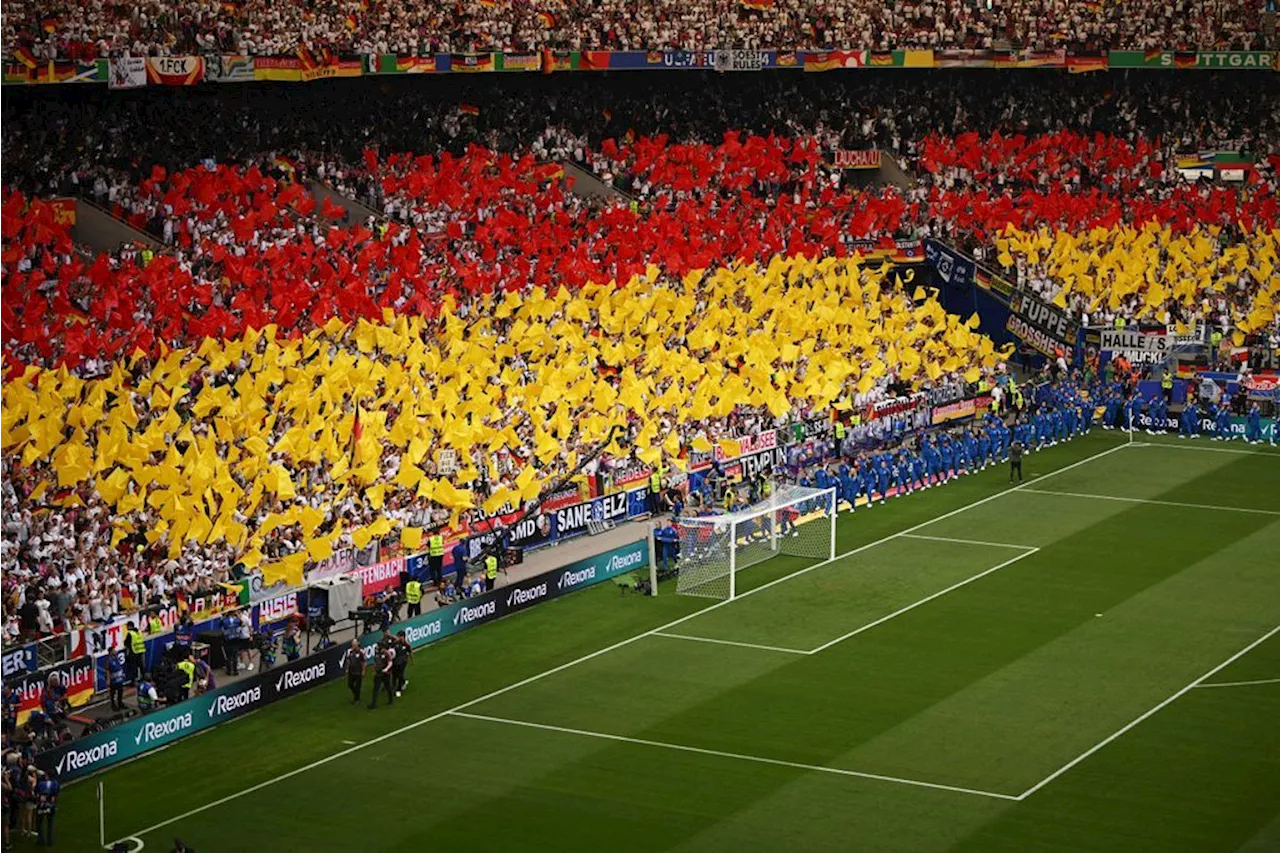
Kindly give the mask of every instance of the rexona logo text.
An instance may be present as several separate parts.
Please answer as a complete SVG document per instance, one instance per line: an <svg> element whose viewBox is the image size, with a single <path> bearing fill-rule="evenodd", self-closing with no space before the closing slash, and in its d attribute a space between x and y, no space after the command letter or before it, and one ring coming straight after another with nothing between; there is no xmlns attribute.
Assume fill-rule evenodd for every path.
<svg viewBox="0 0 1280 853"><path fill-rule="evenodd" d="M547 583L543 582L533 587L527 588L517 588L512 590L508 597L507 602L507 606L517 606L531 603L546 596L549 590Z"/></svg>
<svg viewBox="0 0 1280 853"><path fill-rule="evenodd" d="M246 707L262 700L261 685L256 685L249 689L238 693L218 695L209 709L208 714L210 719L219 714L232 712Z"/></svg>
<svg viewBox="0 0 1280 853"><path fill-rule="evenodd" d="M192 714L189 711L166 720L156 721L148 721L143 724L135 738L136 744L141 745L180 733L192 727L194 722Z"/></svg>
<svg viewBox="0 0 1280 853"><path fill-rule="evenodd" d="M572 587L595 579L596 573L596 567L592 565L581 570L575 571L565 571L561 576L557 584L558 588Z"/></svg>
<svg viewBox="0 0 1280 853"><path fill-rule="evenodd" d="M634 566L641 564L643 560L643 554L639 551L634 551L627 554L616 554L611 557L608 566L608 573L624 571Z"/></svg>
<svg viewBox="0 0 1280 853"><path fill-rule="evenodd" d="M118 741L114 739L86 749L71 748L60 758L56 766L57 774L62 775L69 771L88 769L106 759L115 757L118 752Z"/></svg>
<svg viewBox="0 0 1280 853"><path fill-rule="evenodd" d="M428 641L432 638L438 636L442 633L442 625L441 620L435 619L425 624L418 626L409 626L404 629L405 631L406 640L412 645Z"/></svg>
<svg viewBox="0 0 1280 853"><path fill-rule="evenodd" d="M281 692L301 686L324 677L326 673L326 666L324 660L301 670L284 672L276 683L276 691Z"/></svg>
<svg viewBox="0 0 1280 853"><path fill-rule="evenodd" d="M453 625L465 624L479 620L496 614L496 600L489 600L473 607L464 604L460 606L453 620Z"/></svg>

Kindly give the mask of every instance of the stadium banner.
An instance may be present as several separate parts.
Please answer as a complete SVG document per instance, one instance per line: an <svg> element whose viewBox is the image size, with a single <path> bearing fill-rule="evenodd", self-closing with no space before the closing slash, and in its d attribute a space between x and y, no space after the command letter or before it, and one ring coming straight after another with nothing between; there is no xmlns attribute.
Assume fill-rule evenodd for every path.
<svg viewBox="0 0 1280 853"><path fill-rule="evenodd" d="M45 669L23 675L19 678L9 680L6 686L13 686L19 691L20 699L17 714L18 726L24 725L32 712L40 708L46 687L53 683L61 683L66 689L66 697L71 707L80 707L88 703L92 698L95 686L93 660L87 656L80 656Z"/></svg>
<svg viewBox="0 0 1280 853"><path fill-rule="evenodd" d="M449 65L447 70L457 73L485 73L494 71L495 65L494 61L495 53L455 53L449 55Z"/></svg>
<svg viewBox="0 0 1280 853"><path fill-rule="evenodd" d="M637 489L631 491L605 495L555 511L553 538L560 539L586 532L590 522L622 521L632 516L641 514L648 508L633 512L637 505L644 508L647 489ZM639 498L632 498L633 494Z"/></svg>
<svg viewBox="0 0 1280 853"><path fill-rule="evenodd" d="M5 681L21 673L34 672L37 668L36 643L31 643L23 646L4 650L2 660L2 674Z"/></svg>
<svg viewBox="0 0 1280 853"><path fill-rule="evenodd" d="M935 68L989 68L994 67L993 52L984 50L955 49L953 50L935 50L934 55Z"/></svg>
<svg viewBox="0 0 1280 853"><path fill-rule="evenodd" d="M437 56L398 56L394 54L371 54L366 57L365 74L413 74L434 73L438 70L437 65Z"/></svg>
<svg viewBox="0 0 1280 853"><path fill-rule="evenodd" d="M1174 338L1162 332L1155 333L1136 331L1123 331L1102 329L1100 333L1100 350L1111 353L1113 357L1120 354L1132 362L1163 362L1172 355L1174 347Z"/></svg>
<svg viewBox="0 0 1280 853"><path fill-rule="evenodd" d="M539 72L542 68L542 55L538 53L511 54L499 53L496 56L495 70L501 72Z"/></svg>
<svg viewBox="0 0 1280 853"><path fill-rule="evenodd" d="M77 202L75 198L61 197L48 199L45 203L52 209L54 221L58 224L69 226L75 225L77 221Z"/></svg>
<svg viewBox="0 0 1280 853"><path fill-rule="evenodd" d="M935 426L971 419L988 410L991 404L992 397L988 395L979 395L979 396L967 398L943 405L934 407L931 411L931 422Z"/></svg>
<svg viewBox="0 0 1280 853"><path fill-rule="evenodd" d="M358 77L363 75L364 65L362 60L355 58L334 58L322 64L314 61L305 61L297 56L274 56L270 57L254 57L254 81L311 82L316 80L340 77Z"/></svg>
<svg viewBox="0 0 1280 853"><path fill-rule="evenodd" d="M3 83L11 84L105 83L109 78L109 62L105 59L85 62L70 60L36 60L28 54L24 60L16 57L6 58L4 66Z"/></svg>
<svg viewBox="0 0 1280 853"><path fill-rule="evenodd" d="M251 610L251 623L255 631L264 627L291 618L299 612L298 605L298 592L294 590L261 602Z"/></svg>
<svg viewBox="0 0 1280 853"><path fill-rule="evenodd" d="M252 82L255 78L255 57L244 55L213 55L206 58L205 76L208 81L220 83L229 83Z"/></svg>
<svg viewBox="0 0 1280 853"><path fill-rule="evenodd" d="M1148 411L1143 411L1138 416L1135 423L1136 428L1168 432L1180 432L1181 425L1177 416L1170 414L1160 422L1154 420ZM1233 439L1245 437L1247 421L1243 416L1231 415L1229 426L1229 436ZM1260 421L1260 433L1265 441L1277 436L1277 419L1264 417ZM1218 431L1216 423L1213 419L1202 415L1199 420L1198 429L1200 434L1216 435Z"/></svg>
<svg viewBox="0 0 1280 853"><path fill-rule="evenodd" d="M371 565L359 567L352 572L351 576L359 579L361 583L361 594L363 598L400 585L400 575L405 569L406 562L404 557L397 557Z"/></svg>
<svg viewBox="0 0 1280 853"><path fill-rule="evenodd" d="M241 607L239 592L222 589L208 595L189 598L160 609L152 609L163 627L163 631L153 637L167 637L178 623L183 612L191 613L193 622L212 620L227 612ZM127 623L134 622L141 630L146 626L139 624L142 618L136 613L127 613L116 617L108 623L91 628L76 629L70 632L72 656L99 654L122 646Z"/></svg>
<svg viewBox="0 0 1280 853"><path fill-rule="evenodd" d="M1113 68L1175 69L1186 70L1234 70L1269 71L1275 68L1277 51L1225 51L1113 50L1108 52L1108 67Z"/></svg>
<svg viewBox="0 0 1280 853"><path fill-rule="evenodd" d="M867 67L868 51L862 50L835 50L819 52L804 52L804 72L823 72L846 69L858 69Z"/></svg>
<svg viewBox="0 0 1280 853"><path fill-rule="evenodd" d="M778 446L778 439L777 430L771 429L732 439L718 440L714 446L714 461L725 462L743 456L774 449Z"/></svg>
<svg viewBox="0 0 1280 853"><path fill-rule="evenodd" d="M146 57L126 56L108 60L109 65L108 88L113 90L138 88L146 85L148 77Z"/></svg>
<svg viewBox="0 0 1280 853"><path fill-rule="evenodd" d="M1108 70L1109 66L1108 57L1104 51L1099 53L1071 54L1066 57L1066 65L1068 72L1074 74Z"/></svg>
<svg viewBox="0 0 1280 853"><path fill-rule="evenodd" d="M1068 314L1024 291L1016 291L1011 298L1007 330L1046 356L1055 356L1060 349L1068 363L1072 362L1079 331L1078 323L1070 318Z"/></svg>
<svg viewBox="0 0 1280 853"><path fill-rule="evenodd" d="M1001 69L1032 68L1061 69L1066 67L1066 51L1061 49L1052 51L1036 51L1025 49L1023 50L1001 50L993 51L991 61L992 67Z"/></svg>
<svg viewBox="0 0 1280 853"><path fill-rule="evenodd" d="M925 50L898 50L870 51L867 60L868 67L901 68L934 68L934 53L932 49Z"/></svg>
<svg viewBox="0 0 1280 853"><path fill-rule="evenodd" d="M171 744L184 738L341 676L348 646L340 644L229 685L122 723L111 728L41 753L36 760L44 769L56 771L64 783Z"/></svg>
<svg viewBox="0 0 1280 853"><path fill-rule="evenodd" d="M925 241L925 257L931 271L937 279L949 285L965 287L975 283L976 263L941 241L930 238Z"/></svg>
<svg viewBox="0 0 1280 853"><path fill-rule="evenodd" d="M404 629L408 642L416 648L527 608L531 606L593 585L632 571L643 569L648 566L649 552L647 539L642 539L534 576L452 604L392 625L390 629L394 634ZM367 659L372 659L380 632L372 632L359 639Z"/></svg>
<svg viewBox="0 0 1280 853"><path fill-rule="evenodd" d="M856 150L841 149L833 152L833 167L841 169L878 169L881 165L881 153L878 149Z"/></svg>
<svg viewBox="0 0 1280 853"><path fill-rule="evenodd" d="M188 86L203 82L205 66L203 57L189 56L176 56L174 57L147 57L146 62L147 79L150 84L173 86Z"/></svg>
<svg viewBox="0 0 1280 853"><path fill-rule="evenodd" d="M776 66L776 51L752 50L716 50L714 58L714 68L720 72L758 71Z"/></svg>

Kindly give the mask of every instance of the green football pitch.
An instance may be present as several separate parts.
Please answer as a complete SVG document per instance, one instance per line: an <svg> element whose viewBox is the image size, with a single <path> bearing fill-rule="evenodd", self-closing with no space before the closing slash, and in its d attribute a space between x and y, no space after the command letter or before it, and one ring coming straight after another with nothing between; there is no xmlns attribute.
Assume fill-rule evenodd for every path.
<svg viewBox="0 0 1280 853"><path fill-rule="evenodd" d="M105 783L106 837L165 851L177 835L203 853L226 851L554 850L559 851L1280 851L1280 455L1274 448L1145 437L1129 446L1121 434L1096 433L1029 456L1024 486L1011 488L1004 465L838 519L837 560L821 563L781 557L742 572L733 602L680 597L666 584L655 599L621 594L612 584L585 591L418 651L404 699L374 712L352 704L342 683L314 690L65 790L58 818L62 849L95 850L99 836L95 781Z"/></svg>

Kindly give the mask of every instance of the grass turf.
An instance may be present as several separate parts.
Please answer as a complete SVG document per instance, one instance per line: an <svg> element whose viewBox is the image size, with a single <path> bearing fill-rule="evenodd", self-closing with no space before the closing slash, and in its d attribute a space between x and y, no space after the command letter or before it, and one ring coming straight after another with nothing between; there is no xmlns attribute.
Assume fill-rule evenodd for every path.
<svg viewBox="0 0 1280 853"><path fill-rule="evenodd" d="M1269 850L1280 849L1280 683L1207 689L1187 687L1276 628L1280 620L1280 460L1271 449L1229 454L1224 446L1146 438L1144 446L1115 449L1123 437L1098 433L1027 458L1028 486L1010 493L1003 466L839 519L837 553L857 553L780 581L813 563L782 557L742 572L739 600L717 608L664 587L659 598L622 597L606 584L419 651L404 700L373 712L352 705L341 683L317 689L105 774L108 839L141 833L149 850L180 836L202 851L463 849L468 850ZM67 787L59 812L59 846L82 851L97 847L97 812L92 781ZM1280 678L1280 635L1274 635L1205 680L1214 683ZM775 651L643 634L684 616L671 633L790 649ZM302 768L301 772L210 808L205 805ZM536 679L469 705L456 715L449 710L530 677ZM537 676L618 643L622 645L541 677Z"/></svg>

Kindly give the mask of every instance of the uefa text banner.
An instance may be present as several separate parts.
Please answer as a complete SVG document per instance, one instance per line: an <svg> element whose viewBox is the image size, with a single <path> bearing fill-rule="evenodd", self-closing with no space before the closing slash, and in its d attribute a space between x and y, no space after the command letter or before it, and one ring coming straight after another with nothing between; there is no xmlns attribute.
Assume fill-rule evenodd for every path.
<svg viewBox="0 0 1280 853"><path fill-rule="evenodd" d="M1024 291L1017 291L1011 297L1007 329L1040 353L1052 357L1057 355L1059 350L1068 363L1072 363L1079 332L1079 325L1065 312Z"/></svg>
<svg viewBox="0 0 1280 853"><path fill-rule="evenodd" d="M147 83L154 85L177 86L189 86L198 84L204 80L205 63L203 57L189 56L173 56L169 57L148 57L146 61Z"/></svg>
<svg viewBox="0 0 1280 853"><path fill-rule="evenodd" d="M1271 71L1277 69L1277 51L1183 51L1161 50L1133 51L1114 50L1108 53L1108 67L1123 69L1131 68L1148 69Z"/></svg>
<svg viewBox="0 0 1280 853"><path fill-rule="evenodd" d="M146 57L124 56L108 60L109 65L108 88L114 90L139 88L146 85L148 78Z"/></svg>
<svg viewBox="0 0 1280 853"><path fill-rule="evenodd" d="M936 279L948 285L967 287L975 282L976 265L974 261L940 241L930 238L925 241L925 255L927 263Z"/></svg>
<svg viewBox="0 0 1280 853"><path fill-rule="evenodd" d="M213 55L206 58L205 79L212 82L221 83L235 83L252 82L255 78L255 57L244 55Z"/></svg>

